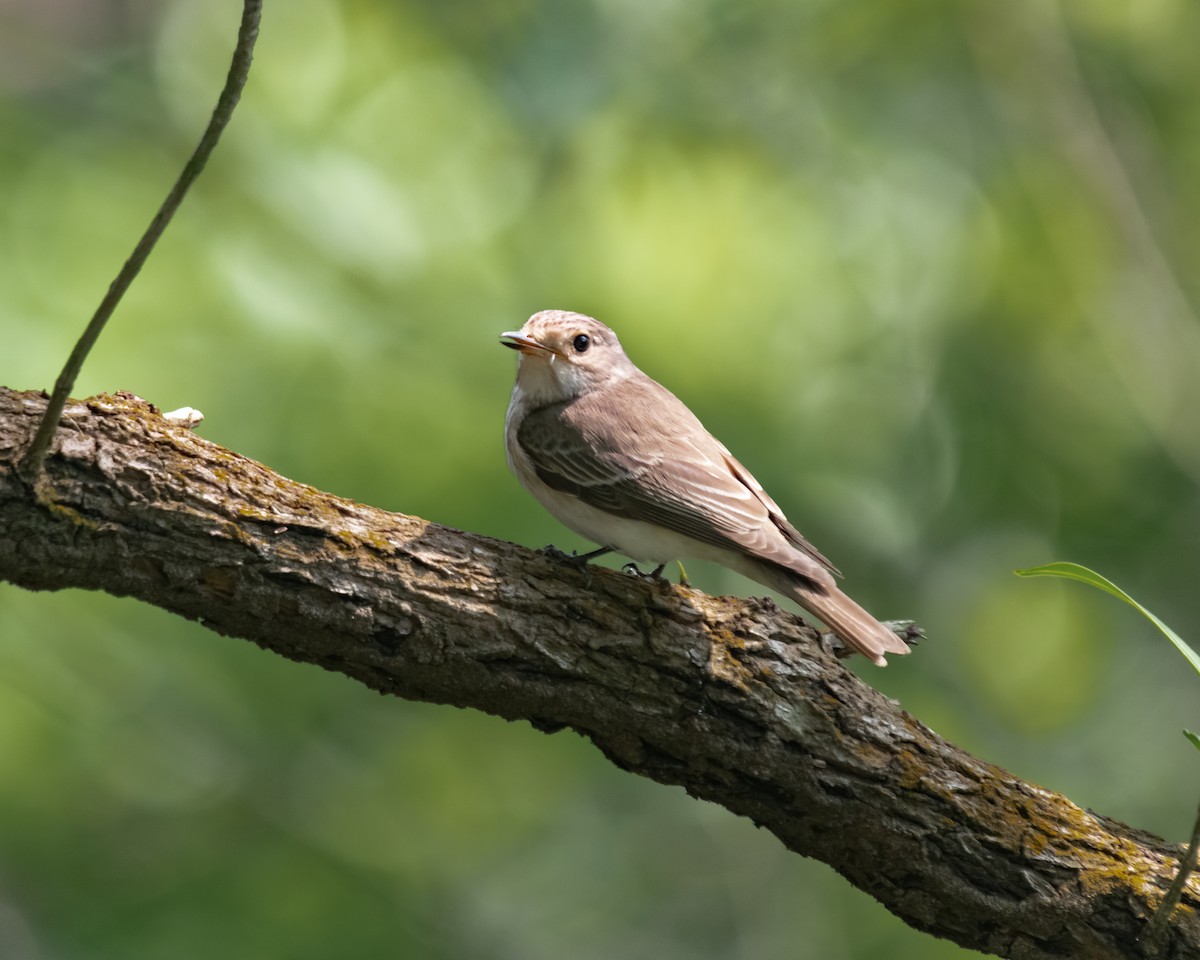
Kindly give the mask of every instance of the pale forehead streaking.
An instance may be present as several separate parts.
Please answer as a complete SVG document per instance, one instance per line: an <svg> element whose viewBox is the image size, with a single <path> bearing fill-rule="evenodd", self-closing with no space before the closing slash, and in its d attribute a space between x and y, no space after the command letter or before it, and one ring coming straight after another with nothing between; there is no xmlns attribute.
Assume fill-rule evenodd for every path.
<svg viewBox="0 0 1200 960"><path fill-rule="evenodd" d="M615 333L608 326L593 318L582 314L561 310L543 310L532 315L523 326L521 332L536 339L551 338L573 338L581 333L592 337L596 342L611 344L619 342Z"/></svg>

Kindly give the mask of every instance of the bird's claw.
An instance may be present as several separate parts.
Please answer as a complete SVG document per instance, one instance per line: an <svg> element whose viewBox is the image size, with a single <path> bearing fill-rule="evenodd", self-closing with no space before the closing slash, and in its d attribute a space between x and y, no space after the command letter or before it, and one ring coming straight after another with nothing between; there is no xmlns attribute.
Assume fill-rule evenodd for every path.
<svg viewBox="0 0 1200 960"><path fill-rule="evenodd" d="M558 561L570 563L577 566L582 566L579 555L574 551L568 553L551 544L547 544L540 552L550 558Z"/></svg>
<svg viewBox="0 0 1200 960"><path fill-rule="evenodd" d="M569 563L581 569L585 567L591 559L598 557L611 551L607 548L602 548L579 555L575 550L568 554L553 545L546 545L541 552L545 555L553 559Z"/></svg>
<svg viewBox="0 0 1200 960"><path fill-rule="evenodd" d="M546 545L541 552L545 555L555 560L567 563L583 573L585 580L585 586L590 589L592 576L592 571L588 564L590 560L610 552L609 548L603 547L587 553L579 554L574 550L569 554L552 545Z"/></svg>

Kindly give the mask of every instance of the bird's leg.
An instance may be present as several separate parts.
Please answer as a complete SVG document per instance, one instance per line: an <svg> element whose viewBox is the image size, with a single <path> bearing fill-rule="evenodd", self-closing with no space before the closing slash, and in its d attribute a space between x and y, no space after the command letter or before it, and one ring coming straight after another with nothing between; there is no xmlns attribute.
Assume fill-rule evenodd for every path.
<svg viewBox="0 0 1200 960"><path fill-rule="evenodd" d="M580 569L584 568L590 560L611 552L611 548L603 547L581 555L573 551L569 554L552 545L547 545L541 552L557 560L569 563Z"/></svg>
<svg viewBox="0 0 1200 960"><path fill-rule="evenodd" d="M611 548L602 547L581 555L573 551L569 555L552 545L548 545L541 550L546 555L571 565L583 573L585 588L591 589L592 573L587 561L611 552Z"/></svg>

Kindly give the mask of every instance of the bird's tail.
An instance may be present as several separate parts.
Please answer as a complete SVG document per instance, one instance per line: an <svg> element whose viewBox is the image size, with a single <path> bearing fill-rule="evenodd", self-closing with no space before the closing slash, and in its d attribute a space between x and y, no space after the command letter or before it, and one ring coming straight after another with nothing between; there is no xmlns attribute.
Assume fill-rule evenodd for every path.
<svg viewBox="0 0 1200 960"><path fill-rule="evenodd" d="M887 666L885 654L909 654L911 650L908 644L839 589L833 576L827 569L805 559L798 569L749 554L736 554L731 551L721 562L732 569L789 597L821 620L846 644L880 666Z"/></svg>
<svg viewBox="0 0 1200 960"><path fill-rule="evenodd" d="M793 583L787 593L799 604L822 620L841 640L880 666L886 666L885 654L907 654L911 652L910 647L886 626L880 622L834 584Z"/></svg>

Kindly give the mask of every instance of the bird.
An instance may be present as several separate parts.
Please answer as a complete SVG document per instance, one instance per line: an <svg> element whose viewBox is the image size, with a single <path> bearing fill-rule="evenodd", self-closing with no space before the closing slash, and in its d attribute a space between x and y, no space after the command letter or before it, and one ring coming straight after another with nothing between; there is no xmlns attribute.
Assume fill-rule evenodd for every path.
<svg viewBox="0 0 1200 960"><path fill-rule="evenodd" d="M600 548L576 559L584 561L614 551L639 562L657 564L656 577L668 561L687 558L714 561L790 598L826 624L843 642L880 666L886 666L886 654L907 654L909 646L838 587L839 570L789 522L779 506L752 475L674 394L639 369L626 354L614 331L590 316L563 310L543 310L532 315L519 330L500 334L500 343L519 352L516 379L506 414L505 443L508 465L518 480L558 521Z"/></svg>

